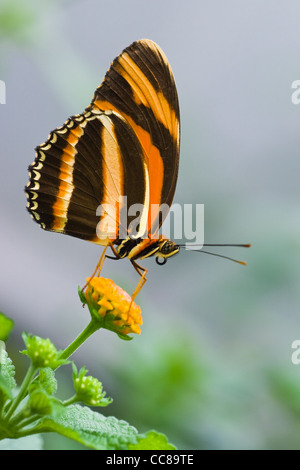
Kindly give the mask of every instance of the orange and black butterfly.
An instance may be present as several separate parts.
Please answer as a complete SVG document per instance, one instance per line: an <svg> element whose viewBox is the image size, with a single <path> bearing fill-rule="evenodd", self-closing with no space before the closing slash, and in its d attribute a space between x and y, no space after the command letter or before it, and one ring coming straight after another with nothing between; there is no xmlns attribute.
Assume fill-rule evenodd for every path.
<svg viewBox="0 0 300 470"><path fill-rule="evenodd" d="M71 117L60 127L51 132L46 142L36 148L36 158L29 168L30 179L26 189L29 213L43 229L63 233L112 248L115 259L128 257L141 276L147 271L137 264L136 260L154 256L161 265L180 250L180 246L158 234L166 213L162 215L158 207L171 207L176 185L179 165L180 123L178 97L173 74L165 54L153 41L144 39L135 42L128 47L113 61L101 85L97 88L91 103L83 113ZM138 203L142 208L134 234L129 227L137 215L127 216L127 226L122 225L122 212L124 199L128 208ZM99 207L106 209L99 213Z"/></svg>

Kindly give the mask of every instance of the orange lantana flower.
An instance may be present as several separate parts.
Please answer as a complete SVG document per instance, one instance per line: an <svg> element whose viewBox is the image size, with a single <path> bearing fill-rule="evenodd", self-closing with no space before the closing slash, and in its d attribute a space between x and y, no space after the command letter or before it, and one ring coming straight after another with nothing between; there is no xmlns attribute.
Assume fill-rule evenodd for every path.
<svg viewBox="0 0 300 470"><path fill-rule="evenodd" d="M140 334L142 322L141 308L133 301L129 294L111 280L102 277L87 278L87 286L85 291L81 298L85 297L85 302L88 306L92 316L102 323L102 327L116 332L122 337L130 333Z"/></svg>

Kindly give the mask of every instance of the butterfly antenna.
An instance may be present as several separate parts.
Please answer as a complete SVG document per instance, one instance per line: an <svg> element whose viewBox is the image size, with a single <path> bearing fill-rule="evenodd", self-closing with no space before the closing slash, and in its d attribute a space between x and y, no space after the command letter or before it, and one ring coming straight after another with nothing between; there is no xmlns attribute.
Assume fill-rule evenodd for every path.
<svg viewBox="0 0 300 470"><path fill-rule="evenodd" d="M227 256L207 251L201 249L197 250L192 250L195 251L199 253L203 253L227 259L234 262L238 263L242 265L247 265L247 263ZM214 246L212 247L219 246L217 247L222 246L239 247L243 247L247 248L251 247L251 244L204 244L199 246ZM186 248L184 249L189 249L189 246L197 246L197 245L190 244L192 245L185 244L181 244L183 245L178 245L180 246Z"/></svg>

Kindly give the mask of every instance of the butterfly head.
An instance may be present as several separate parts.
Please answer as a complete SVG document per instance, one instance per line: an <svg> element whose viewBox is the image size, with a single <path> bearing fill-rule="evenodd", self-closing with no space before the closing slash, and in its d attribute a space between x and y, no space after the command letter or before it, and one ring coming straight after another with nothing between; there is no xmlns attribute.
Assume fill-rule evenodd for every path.
<svg viewBox="0 0 300 470"><path fill-rule="evenodd" d="M159 247L158 252L157 250L155 254L156 256L156 260L157 264L162 265L166 263L168 258L175 255L176 254L180 251L180 246L175 244L173 241L166 239L162 239L158 241Z"/></svg>

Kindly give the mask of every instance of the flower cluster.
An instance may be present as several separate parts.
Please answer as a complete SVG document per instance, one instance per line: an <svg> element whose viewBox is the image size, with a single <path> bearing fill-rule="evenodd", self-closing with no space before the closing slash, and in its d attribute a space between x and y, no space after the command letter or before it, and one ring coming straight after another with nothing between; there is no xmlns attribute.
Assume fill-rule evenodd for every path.
<svg viewBox="0 0 300 470"><path fill-rule="evenodd" d="M103 390L102 384L99 380L92 376L88 376L86 375L88 371L85 367L82 367L78 373L77 369L74 363L73 365L73 379L74 387L76 394L76 400L81 401L90 406L106 406L112 402L111 398L104 396L107 394Z"/></svg>
<svg viewBox="0 0 300 470"><path fill-rule="evenodd" d="M49 367L54 370L61 365L69 362L64 359L60 359L61 351L57 350L54 344L48 339L40 338L39 336L31 335L23 332L23 339L27 348L26 350L22 351L22 353L28 356L31 360L33 365L37 368Z"/></svg>
<svg viewBox="0 0 300 470"><path fill-rule="evenodd" d="M87 278L87 287L84 294L84 300L81 294L81 298L88 306L92 316L101 322L101 327L114 331L122 336L132 333L140 334L142 322L141 308L135 304L129 294L115 284L112 280L101 277Z"/></svg>

